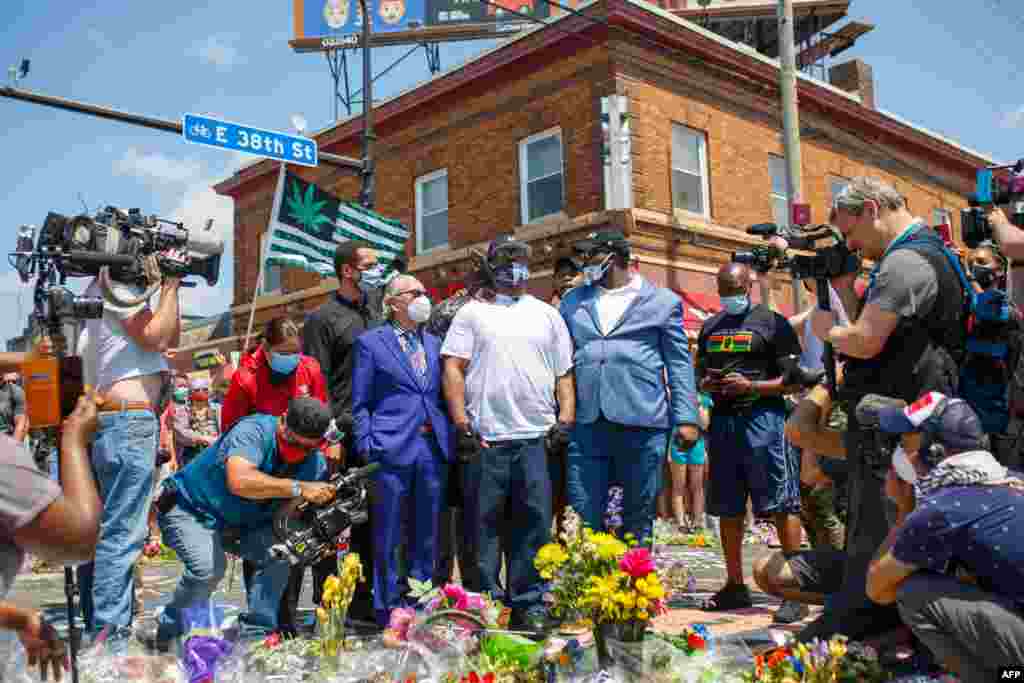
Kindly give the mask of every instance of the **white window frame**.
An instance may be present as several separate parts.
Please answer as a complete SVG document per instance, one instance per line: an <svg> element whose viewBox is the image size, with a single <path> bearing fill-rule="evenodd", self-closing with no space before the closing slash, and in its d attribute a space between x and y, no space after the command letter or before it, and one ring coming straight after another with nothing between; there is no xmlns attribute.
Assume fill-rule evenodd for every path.
<svg viewBox="0 0 1024 683"><path fill-rule="evenodd" d="M670 201L673 210L681 210L710 219L710 193L709 168L707 154L707 131L691 128L681 123L672 121L669 155L670 159ZM674 205L675 193L673 174L677 171L693 176L692 172L687 169L676 168L674 156L674 140L676 127L683 130L696 135L699 141L698 152L701 175L701 185L704 205L701 212L694 212Z"/></svg>
<svg viewBox="0 0 1024 683"><path fill-rule="evenodd" d="M450 233L444 243L427 248L423 248L423 238L424 234L423 225L424 214L423 209L423 187L427 184L435 181L441 178L445 179L446 187L448 175L447 168L442 168L419 177L415 179L416 236L416 251L417 255L448 248L450 241ZM449 215L450 201L445 204L444 213ZM446 232L450 227L450 221L446 226ZM431 215L435 215L441 211L435 211Z"/></svg>
<svg viewBox="0 0 1024 683"><path fill-rule="evenodd" d="M262 234L260 242L260 251L261 255L260 268L263 269L263 281L260 285L260 290L257 295L269 295L282 294L284 285L283 282L283 268L280 266L267 264L266 261L269 256L268 246L271 233L269 227ZM267 285L267 277L271 268L276 268L278 275L278 286L273 289L269 289ZM259 277L259 270L256 275Z"/></svg>
<svg viewBox="0 0 1024 683"><path fill-rule="evenodd" d="M788 227L790 223L790 213L787 194L779 194L774 191L774 180L771 176L771 169L772 159L778 159L782 164L783 175L782 182L784 187L786 184L785 169L785 156L774 154L768 154L769 160L770 192L770 200L773 209L774 207L774 201L781 200L786 209L783 211L784 227Z"/></svg>
<svg viewBox="0 0 1024 683"><path fill-rule="evenodd" d="M564 151L564 140L560 125L532 135L519 141L518 145L519 157L521 213L521 223L525 225L538 222L560 213L564 213L566 200L565 160ZM529 217L529 203L528 186L529 182L528 153L528 148L531 144L551 137L557 137L559 141L559 147L560 165L559 172L562 178L562 187L561 208L556 212L535 218L531 221ZM542 178L533 179L535 181L555 175L551 174Z"/></svg>

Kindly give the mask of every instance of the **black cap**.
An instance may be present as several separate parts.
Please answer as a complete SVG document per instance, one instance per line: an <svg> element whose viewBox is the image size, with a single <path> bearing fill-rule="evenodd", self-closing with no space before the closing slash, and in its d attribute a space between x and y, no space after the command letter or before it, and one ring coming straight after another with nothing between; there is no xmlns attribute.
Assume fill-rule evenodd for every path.
<svg viewBox="0 0 1024 683"><path fill-rule="evenodd" d="M299 397L291 400L288 407L286 425L291 431L301 437L309 439L322 439L327 432L331 419L331 414L326 404L317 399L309 397Z"/></svg>
<svg viewBox="0 0 1024 683"><path fill-rule="evenodd" d="M622 231L614 230L606 230L604 231L592 232L583 239L574 244L574 250L579 253L588 254L598 251L605 251L623 253L628 253L630 248L630 242Z"/></svg>
<svg viewBox="0 0 1024 683"><path fill-rule="evenodd" d="M562 256L555 261L554 268L556 272L564 268L569 268L575 272L580 272L581 268L576 260L568 256Z"/></svg>
<svg viewBox="0 0 1024 683"><path fill-rule="evenodd" d="M489 244L487 255L487 261L493 264L499 255L508 257L514 259L524 256L529 257L532 253L531 247L525 242L516 238L511 234L505 234L497 237Z"/></svg>
<svg viewBox="0 0 1024 683"><path fill-rule="evenodd" d="M972 408L962 399L948 397L938 392L928 392L908 406L904 401L875 395L866 395L856 407L856 416L862 427L893 434L920 432L931 435L934 440L956 451L983 450L988 448L988 440L979 418Z"/></svg>

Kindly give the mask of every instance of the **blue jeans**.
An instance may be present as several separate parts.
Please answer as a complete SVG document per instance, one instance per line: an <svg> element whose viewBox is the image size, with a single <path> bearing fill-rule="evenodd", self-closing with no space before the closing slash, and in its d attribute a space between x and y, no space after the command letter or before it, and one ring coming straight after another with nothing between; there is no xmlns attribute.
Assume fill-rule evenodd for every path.
<svg viewBox="0 0 1024 683"><path fill-rule="evenodd" d="M170 600L158 620L158 640L168 640L183 635L182 611L208 602L224 576L226 568L225 548L221 532L204 526L191 511L179 504L158 518L164 542L175 551L184 566L183 574ZM272 559L268 549L276 542L270 525L242 530L238 549L241 557L254 563L254 571L247 589L247 611L240 619L248 632L262 634L277 630L278 607L288 581L290 566L288 561Z"/></svg>
<svg viewBox="0 0 1024 683"><path fill-rule="evenodd" d="M147 521L155 474L155 465L160 427L155 415L147 410L99 414L97 430L91 451L92 468L97 481L103 506L100 530L94 562L79 566L78 573L83 616L89 631L96 632L107 626L117 629L129 628L132 622L133 567L141 553L148 530Z"/></svg>
<svg viewBox="0 0 1024 683"><path fill-rule="evenodd" d="M601 417L592 424L576 424L574 436L578 449L571 450L568 456L568 503L581 517L584 523L595 531L604 530L604 518L608 503L608 488L613 482L623 487L623 536L630 532L638 541L651 538L663 465L667 452L669 431L665 429L634 427L613 423Z"/></svg>
<svg viewBox="0 0 1024 683"><path fill-rule="evenodd" d="M549 542L552 517L551 502L551 487L543 438L521 440L495 441L476 458L465 466L465 540L468 556L476 558L476 567L466 572L465 580L470 590L487 593L516 610L526 610L541 605L545 585L533 564L533 560L540 547ZM507 555L507 595L503 595L499 580L502 550Z"/></svg>

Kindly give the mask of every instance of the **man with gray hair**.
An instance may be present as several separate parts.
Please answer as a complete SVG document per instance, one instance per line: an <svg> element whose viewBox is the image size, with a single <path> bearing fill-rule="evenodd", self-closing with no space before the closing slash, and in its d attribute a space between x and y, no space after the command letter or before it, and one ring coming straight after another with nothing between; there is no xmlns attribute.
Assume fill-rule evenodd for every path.
<svg viewBox="0 0 1024 683"><path fill-rule="evenodd" d="M400 607L403 593L398 584L395 547L404 544L410 577L424 583L433 580L438 553L438 533L452 447L453 429L446 412L442 395L441 339L422 329L431 315L431 303L421 282L409 275L398 275L387 285L382 308L392 324L374 328L355 339L352 387L352 408L356 449L366 462L381 464L374 476L376 488L371 517L374 556L372 582L375 616L380 627L387 625L392 608Z"/></svg>
<svg viewBox="0 0 1024 683"><path fill-rule="evenodd" d="M836 197L830 221L844 234L849 248L876 262L852 325L840 326L834 313L816 309L812 317L813 332L845 358L844 380L837 396L850 421L844 439L849 465L847 535L843 587L823 617L803 631L800 638L825 637L841 632L857 637L847 629L853 621L883 629L882 624L898 623L898 615L867 599L864 581L867 565L895 520L895 510L881 494L896 438L880 436L858 423L854 408L866 394L891 396L910 403L929 390L955 396L959 363L964 353L969 302L969 286L956 257L946 247L938 234L909 212L903 196L879 178L857 177ZM838 278L831 283L838 290L853 287L849 278ZM839 291L844 300L853 293Z"/></svg>

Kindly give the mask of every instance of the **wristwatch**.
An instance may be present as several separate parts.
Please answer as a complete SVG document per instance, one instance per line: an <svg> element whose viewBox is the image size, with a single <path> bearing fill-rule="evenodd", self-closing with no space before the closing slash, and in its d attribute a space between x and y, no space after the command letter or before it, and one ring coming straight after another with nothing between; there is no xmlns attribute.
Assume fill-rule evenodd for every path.
<svg viewBox="0 0 1024 683"><path fill-rule="evenodd" d="M296 498L301 496L301 487L299 481L293 479L292 486L292 498Z"/></svg>

